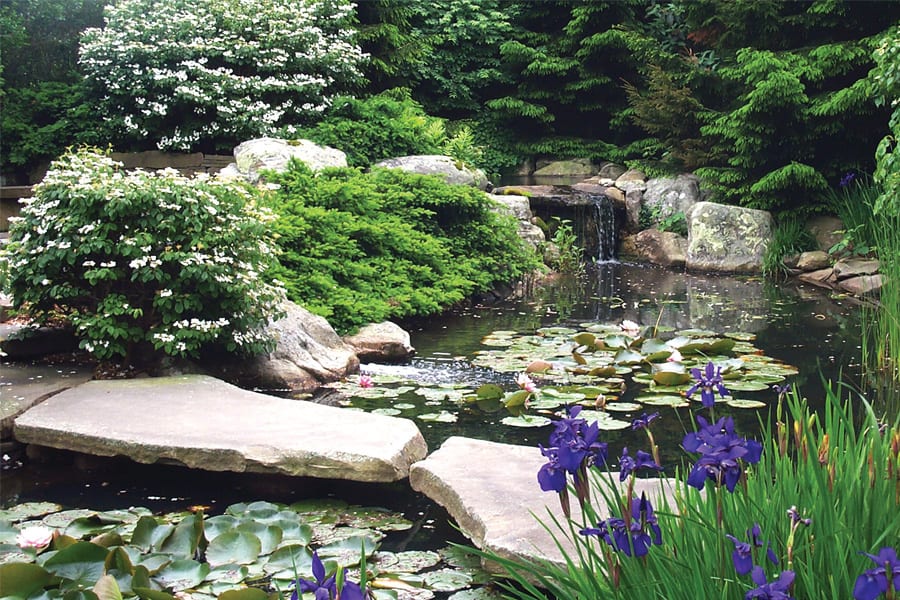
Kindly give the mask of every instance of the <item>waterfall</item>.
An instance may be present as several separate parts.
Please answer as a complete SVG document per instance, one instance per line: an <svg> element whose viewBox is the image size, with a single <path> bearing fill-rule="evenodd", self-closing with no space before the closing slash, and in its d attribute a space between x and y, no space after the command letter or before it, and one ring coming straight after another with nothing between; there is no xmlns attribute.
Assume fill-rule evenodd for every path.
<svg viewBox="0 0 900 600"><path fill-rule="evenodd" d="M605 195L594 195L593 211L592 220L594 224L597 243L596 261L601 263L608 262L615 262L618 240L615 213L612 200Z"/></svg>

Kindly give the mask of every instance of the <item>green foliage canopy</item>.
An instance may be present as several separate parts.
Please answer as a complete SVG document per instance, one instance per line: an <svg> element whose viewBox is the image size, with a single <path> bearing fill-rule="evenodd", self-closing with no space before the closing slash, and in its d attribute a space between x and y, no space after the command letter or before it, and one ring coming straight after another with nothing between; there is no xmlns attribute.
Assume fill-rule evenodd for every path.
<svg viewBox="0 0 900 600"><path fill-rule="evenodd" d="M353 169L330 169L313 175L304 165L295 162L285 173L268 175L268 181L278 187L270 201L279 216L274 226L281 252L279 278L284 281L290 298L326 318L338 331L349 331L367 323L393 318L434 314L500 282L508 282L537 266L537 259L521 244L513 218L496 214L487 195L473 188L447 185L439 177L415 175L396 170L376 169L366 174Z"/></svg>

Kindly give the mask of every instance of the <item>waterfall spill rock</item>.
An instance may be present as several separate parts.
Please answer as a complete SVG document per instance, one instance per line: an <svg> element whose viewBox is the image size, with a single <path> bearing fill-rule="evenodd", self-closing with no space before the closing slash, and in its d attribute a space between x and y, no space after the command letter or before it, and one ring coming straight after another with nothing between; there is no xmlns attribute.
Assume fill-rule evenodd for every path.
<svg viewBox="0 0 900 600"><path fill-rule="evenodd" d="M416 425L410 420L320 405L310 402L275 397L244 390L208 376L190 375L174 377L91 381L59 393L25 412L14 421L14 436L21 442L103 456L125 456L141 463L172 462L194 468L216 471L254 472L371 482L392 482L408 477L410 465L426 456L428 447Z"/></svg>
<svg viewBox="0 0 900 600"><path fill-rule="evenodd" d="M333 148L320 146L309 140L288 140L265 137L243 142L234 148L236 171L252 182L259 180L259 170L285 171L291 159L294 158L304 163L314 172L327 167L347 167L346 153Z"/></svg>

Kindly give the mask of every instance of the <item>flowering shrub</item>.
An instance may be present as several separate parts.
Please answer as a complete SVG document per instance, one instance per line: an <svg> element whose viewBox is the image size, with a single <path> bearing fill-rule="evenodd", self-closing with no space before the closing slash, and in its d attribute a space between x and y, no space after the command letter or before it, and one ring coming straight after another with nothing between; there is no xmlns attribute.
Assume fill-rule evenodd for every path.
<svg viewBox="0 0 900 600"><path fill-rule="evenodd" d="M82 348L102 359L125 357L127 362L143 359L155 351L174 356L195 356L207 343L255 354L269 344L261 328L276 309L282 295L280 289L264 282L263 273L273 265L273 253L266 236L268 214L255 207L249 187L208 177L186 178L171 170L149 173L140 171L124 172L119 164L94 150L83 150L62 156L51 168L10 228L10 241L0 260L0 273L18 308L24 306L39 323L50 314L64 313L75 327Z"/></svg>
<svg viewBox="0 0 900 600"><path fill-rule="evenodd" d="M353 40L354 4L345 0L309 0L302 2L287 0L170 0L162 3L151 0L124 0L106 8L106 27L85 30L80 49L80 63L86 78L98 87L102 100L98 106L113 133L137 142L149 138L162 150L206 150L232 147L241 140L271 134L281 127L310 122L327 107L335 95L351 91L362 81L358 68L364 56Z"/></svg>

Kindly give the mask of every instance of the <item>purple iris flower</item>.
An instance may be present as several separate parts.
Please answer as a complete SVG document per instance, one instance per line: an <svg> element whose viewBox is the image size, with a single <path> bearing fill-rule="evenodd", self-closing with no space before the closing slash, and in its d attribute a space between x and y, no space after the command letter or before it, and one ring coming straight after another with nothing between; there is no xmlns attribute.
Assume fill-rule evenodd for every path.
<svg viewBox="0 0 900 600"><path fill-rule="evenodd" d="M843 188L848 186L855 178L855 174L851 172L847 172L849 173L844 174L840 180L839 186Z"/></svg>
<svg viewBox="0 0 900 600"><path fill-rule="evenodd" d="M366 594L358 583L345 580L339 595L338 595L336 600L365 600Z"/></svg>
<svg viewBox="0 0 900 600"><path fill-rule="evenodd" d="M539 444L540 452L549 460L540 469L538 473L538 481L543 491L553 491L560 493L566 489L566 472L559 463L558 452L557 448L545 448Z"/></svg>
<svg viewBox="0 0 900 600"><path fill-rule="evenodd" d="M659 411L654 413L650 414L645 413L640 417L632 421L632 430L636 430L645 429L649 428L651 422L659 417Z"/></svg>
<svg viewBox="0 0 900 600"><path fill-rule="evenodd" d="M758 441L741 438L734 433L734 423L732 417L722 417L715 424L710 424L699 414L696 418L701 427L695 432L688 433L684 438L682 444L685 450L702 454L688 476L687 483L701 491L707 479L713 480L718 486L725 485L729 492L733 492L743 472L743 463L753 464L759 461L763 447Z"/></svg>
<svg viewBox="0 0 900 600"><path fill-rule="evenodd" d="M296 582L295 588L291 596L291 600L299 600L299 595L298 591L304 593L314 593L316 600L330 600L337 596L336 584L334 575L326 578L326 573L324 565L318 556L317 552L314 551L312 559L312 571L314 580L310 580L299 578Z"/></svg>
<svg viewBox="0 0 900 600"><path fill-rule="evenodd" d="M795 572L788 570L782 572L777 579L769 583L766 578L764 571L762 567L756 566L752 570L751 577L757 587L747 592L745 596L745 600L759 599L762 600L793 600L788 592L795 578Z"/></svg>
<svg viewBox="0 0 900 600"><path fill-rule="evenodd" d="M624 447L620 463L620 481L623 482L634 472L640 468L647 468L657 470L662 470L662 467L655 462L651 454L638 450L636 458L629 457L627 447Z"/></svg>
<svg viewBox="0 0 900 600"><path fill-rule="evenodd" d="M753 565L753 558L752 554L754 547L761 547L765 544L761 538L761 530L759 524L755 524L752 528L746 532L749 542L743 542L729 534L725 536L734 543L735 548L732 554L732 558L735 570L740 575L745 575L751 572ZM773 551L770 542L767 546L767 557L773 564L778 565L778 560Z"/></svg>
<svg viewBox="0 0 900 600"><path fill-rule="evenodd" d="M873 600L882 594L886 594L890 591L900 591L900 561L894 548L890 547L882 547L877 555L863 553L879 566L866 571L858 577L855 583L853 594L854 600Z"/></svg>
<svg viewBox="0 0 900 600"><path fill-rule="evenodd" d="M718 391L723 398L730 393L723 383L723 379L721 375L721 367L717 367L710 360L703 371L698 368L691 369L691 373L696 382L692 387L687 390L686 395L689 399L699 388L701 391L701 401L704 407L708 408L713 406L715 401L715 391Z"/></svg>
<svg viewBox="0 0 900 600"><path fill-rule="evenodd" d="M646 555L652 545L662 545L661 531L651 504L642 493L641 498L632 498L630 526L624 519L612 517L599 522L596 528L586 528L579 531L583 535L595 535L601 538L617 552L621 552L628 556L633 556L640 557Z"/></svg>

